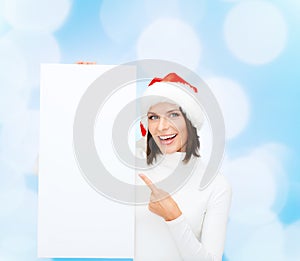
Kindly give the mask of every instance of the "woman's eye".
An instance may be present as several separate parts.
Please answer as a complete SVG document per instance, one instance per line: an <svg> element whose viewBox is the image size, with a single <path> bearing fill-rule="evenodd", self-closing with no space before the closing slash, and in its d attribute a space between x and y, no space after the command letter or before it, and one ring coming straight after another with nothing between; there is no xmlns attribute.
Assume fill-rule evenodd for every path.
<svg viewBox="0 0 300 261"><path fill-rule="evenodd" d="M171 116L172 118L175 117L179 117L181 115L178 113L174 112L170 114L170 118Z"/></svg>
<svg viewBox="0 0 300 261"><path fill-rule="evenodd" d="M150 120L154 120L158 119L158 116L156 115L149 115L148 118Z"/></svg>

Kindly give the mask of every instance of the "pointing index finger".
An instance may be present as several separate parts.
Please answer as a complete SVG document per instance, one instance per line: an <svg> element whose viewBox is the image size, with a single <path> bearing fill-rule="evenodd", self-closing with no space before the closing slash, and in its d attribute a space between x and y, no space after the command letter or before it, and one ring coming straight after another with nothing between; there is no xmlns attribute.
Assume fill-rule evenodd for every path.
<svg viewBox="0 0 300 261"><path fill-rule="evenodd" d="M141 178L150 189L153 193L157 192L158 189L157 188L147 176L143 174L139 174L139 175Z"/></svg>

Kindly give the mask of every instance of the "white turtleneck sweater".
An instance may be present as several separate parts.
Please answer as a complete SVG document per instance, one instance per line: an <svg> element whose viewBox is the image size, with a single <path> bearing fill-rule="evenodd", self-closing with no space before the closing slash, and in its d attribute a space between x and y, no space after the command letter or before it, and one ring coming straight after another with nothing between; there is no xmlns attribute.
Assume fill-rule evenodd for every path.
<svg viewBox="0 0 300 261"><path fill-rule="evenodd" d="M227 222L231 199L231 188L224 176L219 173L206 189L199 191L199 186L203 173L204 167L199 158L194 158L198 163L197 167L188 181L181 189L172 195L182 212L182 215L176 219L168 222L148 210L148 205L141 205L136 207L135 244L135 257L133 261L221 261L224 248ZM147 175L154 183L162 180L167 177L178 164L182 164L183 153L173 153L175 154L165 155L163 161L155 168L142 173ZM143 184L143 181L137 176L135 184Z"/></svg>

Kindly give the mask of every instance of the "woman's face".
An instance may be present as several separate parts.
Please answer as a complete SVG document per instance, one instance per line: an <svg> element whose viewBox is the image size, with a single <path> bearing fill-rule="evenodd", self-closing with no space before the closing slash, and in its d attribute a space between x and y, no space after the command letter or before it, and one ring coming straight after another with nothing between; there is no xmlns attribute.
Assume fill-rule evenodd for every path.
<svg viewBox="0 0 300 261"><path fill-rule="evenodd" d="M176 152L185 152L188 134L186 123L183 115L179 108L179 106L177 105L165 102L162 102L151 106L147 114L148 118L148 128L155 142L159 148L162 153L168 154Z"/></svg>

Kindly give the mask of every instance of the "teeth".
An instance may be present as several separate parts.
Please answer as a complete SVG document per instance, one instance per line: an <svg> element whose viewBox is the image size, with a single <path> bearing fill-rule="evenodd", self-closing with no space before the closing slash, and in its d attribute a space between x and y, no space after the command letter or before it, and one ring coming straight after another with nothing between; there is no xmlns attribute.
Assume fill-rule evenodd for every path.
<svg viewBox="0 0 300 261"><path fill-rule="evenodd" d="M175 134L171 135L165 136L159 136L160 139L163 140L169 139L174 137L177 135Z"/></svg>

